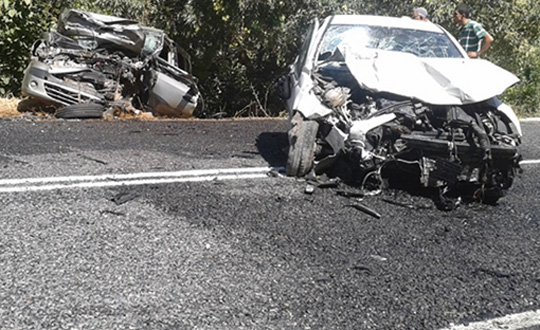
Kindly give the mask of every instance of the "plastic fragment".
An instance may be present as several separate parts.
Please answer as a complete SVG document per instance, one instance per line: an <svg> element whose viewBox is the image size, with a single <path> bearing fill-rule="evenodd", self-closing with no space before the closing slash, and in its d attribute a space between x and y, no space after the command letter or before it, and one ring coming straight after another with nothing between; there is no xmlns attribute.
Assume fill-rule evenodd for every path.
<svg viewBox="0 0 540 330"><path fill-rule="evenodd" d="M313 194L314 190L315 190L315 186L311 184L307 184L304 191L307 194Z"/></svg>
<svg viewBox="0 0 540 330"><path fill-rule="evenodd" d="M381 217L381 215L379 213L372 209L362 204L358 203L349 205L347 205L361 211L378 219L382 218Z"/></svg>

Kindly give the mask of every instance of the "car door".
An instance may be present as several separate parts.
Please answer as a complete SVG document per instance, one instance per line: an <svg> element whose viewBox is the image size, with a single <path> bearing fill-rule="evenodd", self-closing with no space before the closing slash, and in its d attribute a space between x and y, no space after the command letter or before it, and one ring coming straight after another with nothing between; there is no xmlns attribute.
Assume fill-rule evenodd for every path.
<svg viewBox="0 0 540 330"><path fill-rule="evenodd" d="M317 18L315 18L312 23L307 33L299 53L295 61L291 66L291 70L289 74L282 83L285 84L284 88L288 94L286 98L286 105L289 112L293 111L295 102L302 93L302 87L300 82L306 81L300 78L304 75L309 75L313 62L313 56L317 43L317 39L319 27L319 22Z"/></svg>

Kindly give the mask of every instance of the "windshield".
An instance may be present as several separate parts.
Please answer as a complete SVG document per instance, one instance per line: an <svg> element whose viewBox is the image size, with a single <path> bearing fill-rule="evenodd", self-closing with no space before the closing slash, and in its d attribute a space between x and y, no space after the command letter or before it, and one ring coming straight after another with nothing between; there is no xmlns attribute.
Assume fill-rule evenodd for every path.
<svg viewBox="0 0 540 330"><path fill-rule="evenodd" d="M419 57L440 58L461 58L463 57L456 46L446 34L433 32L408 29L377 26L359 25L331 25L327 30L323 38L319 52L319 56L332 54L340 44L346 44L352 47L368 48L411 53Z"/></svg>
<svg viewBox="0 0 540 330"><path fill-rule="evenodd" d="M143 56L148 56L153 54L161 50L163 43L163 32L151 29L144 29L145 40L142 52Z"/></svg>

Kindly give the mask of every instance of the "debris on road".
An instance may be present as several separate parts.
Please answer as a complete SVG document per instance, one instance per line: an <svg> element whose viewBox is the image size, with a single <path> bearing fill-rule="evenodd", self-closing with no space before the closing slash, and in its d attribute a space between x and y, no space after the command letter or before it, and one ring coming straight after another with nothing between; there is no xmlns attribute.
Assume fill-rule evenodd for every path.
<svg viewBox="0 0 540 330"><path fill-rule="evenodd" d="M431 209L432 207L428 205L418 205L407 203L405 203L389 199L385 198L383 198L382 201L393 205L416 210L421 209Z"/></svg>
<svg viewBox="0 0 540 330"><path fill-rule="evenodd" d="M379 213L372 209L360 203L357 203L353 204L347 205L348 207L352 207L365 213L378 219L382 218L381 217L380 213Z"/></svg>
<svg viewBox="0 0 540 330"><path fill-rule="evenodd" d="M116 204L119 205L124 204L139 197L139 195L134 193L126 192L122 192L117 194L110 200L112 201Z"/></svg>

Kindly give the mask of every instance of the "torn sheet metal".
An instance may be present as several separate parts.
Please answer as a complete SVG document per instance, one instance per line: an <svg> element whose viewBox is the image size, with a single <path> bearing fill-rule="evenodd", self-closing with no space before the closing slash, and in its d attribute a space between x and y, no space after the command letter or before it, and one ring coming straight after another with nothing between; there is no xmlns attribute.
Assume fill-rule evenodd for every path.
<svg viewBox="0 0 540 330"><path fill-rule="evenodd" d="M148 111L158 116L181 117L191 117L199 102L201 96L197 84L197 79L190 74L191 68L190 56L161 30L140 25L133 20L70 9L65 11L60 18L57 31L51 31L35 43L32 49L30 62L26 70L21 89L22 94L59 107L66 111L72 109L71 114L77 114L70 106L93 103L102 106L103 114L117 112ZM60 118L60 110L55 114Z"/></svg>
<svg viewBox="0 0 540 330"><path fill-rule="evenodd" d="M62 13L58 25L58 32L65 36L72 37L87 37L94 40L98 40L98 44L107 43L131 50L135 53L140 54L145 41L145 35L143 31L136 21L118 17L105 15L77 10L67 10Z"/></svg>

